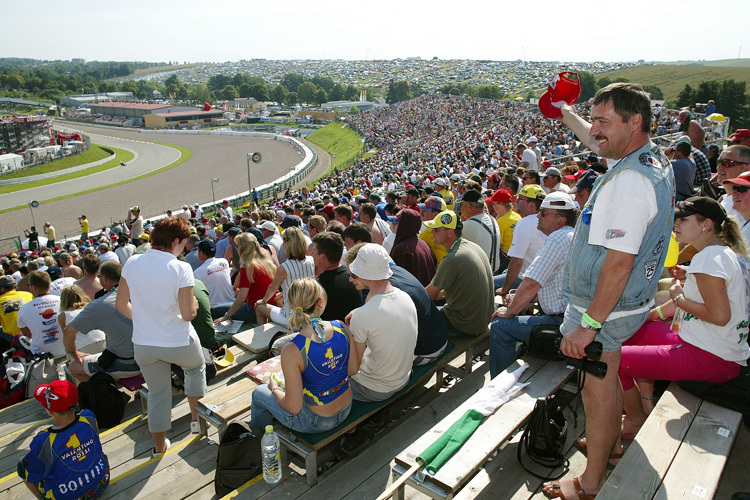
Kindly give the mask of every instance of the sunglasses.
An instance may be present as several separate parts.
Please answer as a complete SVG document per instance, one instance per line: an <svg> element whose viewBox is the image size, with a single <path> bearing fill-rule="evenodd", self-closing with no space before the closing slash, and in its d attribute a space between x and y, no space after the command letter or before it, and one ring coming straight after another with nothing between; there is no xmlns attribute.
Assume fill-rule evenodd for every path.
<svg viewBox="0 0 750 500"><path fill-rule="evenodd" d="M732 189L734 191L732 192L743 193L747 193L750 188L750 187L746 186L734 185Z"/></svg>
<svg viewBox="0 0 750 500"><path fill-rule="evenodd" d="M748 165L748 162L742 162L733 160L723 159L719 159L717 163L725 167L726 168L732 168L737 165Z"/></svg>

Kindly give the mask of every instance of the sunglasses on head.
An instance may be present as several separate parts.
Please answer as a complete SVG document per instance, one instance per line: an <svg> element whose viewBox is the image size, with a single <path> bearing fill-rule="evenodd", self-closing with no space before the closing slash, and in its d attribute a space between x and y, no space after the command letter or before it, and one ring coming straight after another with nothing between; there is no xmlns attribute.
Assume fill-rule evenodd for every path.
<svg viewBox="0 0 750 500"><path fill-rule="evenodd" d="M720 159L717 163L727 168L732 168L738 164L743 165L748 165L748 162L744 162L726 159Z"/></svg>

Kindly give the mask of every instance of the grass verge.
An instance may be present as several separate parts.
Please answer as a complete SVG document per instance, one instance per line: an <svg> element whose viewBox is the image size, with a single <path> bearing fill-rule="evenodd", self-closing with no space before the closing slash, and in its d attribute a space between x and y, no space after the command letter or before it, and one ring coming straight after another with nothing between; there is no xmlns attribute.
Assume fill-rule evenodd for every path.
<svg viewBox="0 0 750 500"><path fill-rule="evenodd" d="M192 152L186 148L171 144L156 142L151 142L153 143L173 148L179 150L181 154L180 158L168 165L143 175L119 182L99 187L64 196L56 197L51 199L40 201L41 204L47 203L105 189L135 181L148 177L178 166L187 161L192 157ZM1 210L0 213L8 212L28 207L26 204ZM75 176L89 175L93 169L89 169L70 175L81 174ZM125 150L117 150L118 151L129 154L129 159L124 161L128 161L133 158L133 154ZM54 178L56 180L66 180L64 176ZM116 156L115 165L119 165L119 160ZM23 188L32 187L30 184L25 184ZM106 165L113 162L107 162ZM110 148L115 150L118 148Z"/></svg>
<svg viewBox="0 0 750 500"><path fill-rule="evenodd" d="M333 122L318 130L306 138L308 140L326 150L332 156L332 167L326 175L335 169L344 169L352 165L364 148L363 138L353 130L340 122Z"/></svg>
<svg viewBox="0 0 750 500"><path fill-rule="evenodd" d="M66 157L48 163L35 166L25 170L4 176L1 180L20 178L54 172L101 160L111 155L112 148L106 148L99 145L93 144L90 149L80 154Z"/></svg>

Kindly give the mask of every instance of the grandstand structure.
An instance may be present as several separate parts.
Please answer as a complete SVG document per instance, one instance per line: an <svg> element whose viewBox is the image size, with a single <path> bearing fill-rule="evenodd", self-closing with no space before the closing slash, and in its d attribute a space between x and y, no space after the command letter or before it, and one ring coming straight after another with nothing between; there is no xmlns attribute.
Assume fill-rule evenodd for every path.
<svg viewBox="0 0 750 500"><path fill-rule="evenodd" d="M13 153L25 151L27 149L50 144L50 135L51 123L46 115L36 115L19 117L13 116L0 118L0 153Z"/></svg>

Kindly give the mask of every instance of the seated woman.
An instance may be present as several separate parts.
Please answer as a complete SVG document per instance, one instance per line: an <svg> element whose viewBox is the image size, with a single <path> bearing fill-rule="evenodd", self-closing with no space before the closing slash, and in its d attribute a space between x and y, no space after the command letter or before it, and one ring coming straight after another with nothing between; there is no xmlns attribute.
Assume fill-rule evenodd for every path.
<svg viewBox="0 0 750 500"><path fill-rule="evenodd" d="M352 398L348 378L348 364L350 348L344 325L338 321L329 322L320 320L319 316L325 308L327 300L325 291L315 278L309 277L295 281L288 290L289 301L291 308L289 324L293 331L300 331L281 351L281 363L286 388L280 388L272 376L268 384L257 387L252 394L251 424L261 430L275 419L285 426L295 431L310 433L326 431L337 426L346 419L350 411Z"/></svg>
<svg viewBox="0 0 750 500"><path fill-rule="evenodd" d="M256 237L249 233L242 233L234 237L240 259L241 267L236 280L238 290L234 302L230 307L218 306L214 312L222 317L217 318L214 323L220 323L224 321L235 319L234 320L256 322L254 306L266 293L272 281L276 268L272 261L263 251Z"/></svg>
<svg viewBox="0 0 750 500"><path fill-rule="evenodd" d="M289 227L282 234L282 242L287 258L276 270L275 276L264 297L256 302L255 309L258 324L266 324L269 320L284 327L288 326L288 321L290 310L287 295L288 288L296 280L301 278L315 276L315 265L312 256L307 256L307 243L301 230L296 227ZM283 308L269 304L278 290L280 286L284 295Z"/></svg>
<svg viewBox="0 0 750 500"><path fill-rule="evenodd" d="M674 227L678 243L689 243L698 250L689 267L684 289L677 283L669 289L671 300L651 311L646 323L623 345L619 374L624 392L624 405L626 413L622 426L622 437L631 438L638 431L654 406L653 397L654 380L725 382L737 377L750 355L747 339L749 310L746 272L743 258L736 254L747 255L747 249L734 218L728 218L722 206L714 200L706 197L691 197L677 205ZM681 309L682 321L677 332L671 332L670 323L656 320L675 315L676 305Z"/></svg>

